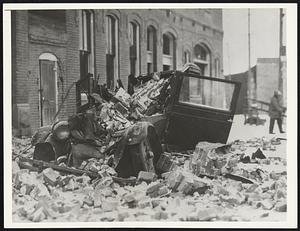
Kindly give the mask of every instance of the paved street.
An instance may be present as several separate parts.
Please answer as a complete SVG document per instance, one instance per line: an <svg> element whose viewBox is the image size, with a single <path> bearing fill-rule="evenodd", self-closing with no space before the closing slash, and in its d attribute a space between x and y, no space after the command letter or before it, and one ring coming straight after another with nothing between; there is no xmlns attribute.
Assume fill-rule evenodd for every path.
<svg viewBox="0 0 300 231"><path fill-rule="evenodd" d="M260 126L246 124L245 126L244 123L244 115L236 115L234 118L233 124L231 130L228 140L228 142L230 142L238 139L246 141L250 139L266 137L267 139L271 139L272 137L281 138L286 138L286 133L283 134L279 133L278 129L277 124L275 124L274 129L275 134L269 134L268 128L269 124L269 119L268 115L260 115L261 118L266 119L266 121L264 125L258 125ZM264 153L267 157L271 157L276 156L283 158L286 158L286 141L282 140L280 145L276 146L276 151L267 151L269 150L264 151ZM283 124L283 128L285 131L285 120Z"/></svg>

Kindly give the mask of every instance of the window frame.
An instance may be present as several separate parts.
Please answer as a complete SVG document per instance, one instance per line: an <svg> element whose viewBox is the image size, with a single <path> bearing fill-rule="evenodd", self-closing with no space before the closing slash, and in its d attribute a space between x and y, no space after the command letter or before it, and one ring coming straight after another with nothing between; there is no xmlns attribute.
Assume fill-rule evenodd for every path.
<svg viewBox="0 0 300 231"><path fill-rule="evenodd" d="M79 16L79 43L80 59L82 59L82 56L87 56L87 72L95 76L95 15L93 10L81 10ZM85 77L81 74L80 79L84 78Z"/></svg>
<svg viewBox="0 0 300 231"><path fill-rule="evenodd" d="M165 66L169 66L169 69L172 70L172 69L175 70L176 68L176 61L177 49L176 38L171 32L167 32L163 34L163 39L162 37L163 42L162 47L162 63L163 67ZM164 53L164 36L166 36L167 37L169 41L169 46L168 44L169 50L169 54Z"/></svg>
<svg viewBox="0 0 300 231"><path fill-rule="evenodd" d="M147 74L157 71L157 60L156 62L157 56L157 32L156 28L152 25L149 25L147 28L147 49L146 47L147 53ZM148 67L151 66L151 68Z"/></svg>
<svg viewBox="0 0 300 231"><path fill-rule="evenodd" d="M183 54L184 54L183 59L183 65L187 64L187 63L191 62L191 56L189 51L187 50L185 50Z"/></svg>
<svg viewBox="0 0 300 231"><path fill-rule="evenodd" d="M213 75L212 72L211 68L212 64L212 55L211 51L206 44L202 43L199 43L195 45L193 49L193 61L196 65L197 64L204 66L204 75L207 76L211 77ZM205 59L202 58L200 53L199 55L196 51L197 46L198 47L200 47L199 51L204 51L206 55ZM199 56L200 55L200 58L198 58Z"/></svg>
<svg viewBox="0 0 300 231"><path fill-rule="evenodd" d="M198 76L194 74L190 74L182 73L178 84L176 88L177 88L177 92L174 100L176 105L183 105L193 108L197 109L210 110L218 112L231 113L235 111L235 107L232 106L235 105L238 98L238 93L240 89L240 83L219 78L210 77L202 76ZM194 78L200 80L205 80L212 81L220 83L229 84L234 87L233 91L231 95L231 100L229 104L229 108L228 109L224 109L216 107L189 103L183 102L180 100L181 90L183 84L184 78Z"/></svg>
<svg viewBox="0 0 300 231"><path fill-rule="evenodd" d="M129 48L130 68L130 74L136 75L140 75L141 73L141 56L140 52L141 42L140 36L141 38L141 28L139 24L135 21L130 21L129 24L128 30ZM133 63L131 62L134 62L134 73L133 70L132 71ZM134 54L134 55L131 54L135 53Z"/></svg>
<svg viewBox="0 0 300 231"><path fill-rule="evenodd" d="M112 14L106 14L105 17L105 25L106 45L106 70L108 65L107 60L108 62L107 57L108 55L112 57L113 57L113 79L112 84L113 85L109 86L112 90L113 89L116 83L119 78L119 49L119 18L116 16ZM108 76L105 77L108 81ZM106 84L110 85L110 82Z"/></svg>

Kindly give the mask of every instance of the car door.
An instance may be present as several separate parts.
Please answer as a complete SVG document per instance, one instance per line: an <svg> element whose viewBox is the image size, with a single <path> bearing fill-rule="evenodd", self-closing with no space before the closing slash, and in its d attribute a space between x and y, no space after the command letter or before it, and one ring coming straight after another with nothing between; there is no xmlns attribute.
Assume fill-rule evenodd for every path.
<svg viewBox="0 0 300 231"><path fill-rule="evenodd" d="M200 141L226 143L229 135L236 107L238 96L240 89L240 83L217 78L205 77L194 74L188 74L181 72L176 72L175 81L175 90L172 96L172 101L168 115L168 123L166 133L166 142L169 144L178 146L183 149L194 149L195 145Z"/></svg>

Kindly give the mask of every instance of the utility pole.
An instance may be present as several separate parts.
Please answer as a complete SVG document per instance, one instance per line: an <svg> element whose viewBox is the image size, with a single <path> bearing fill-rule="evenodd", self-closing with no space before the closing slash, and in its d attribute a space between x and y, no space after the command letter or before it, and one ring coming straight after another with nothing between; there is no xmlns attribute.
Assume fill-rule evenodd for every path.
<svg viewBox="0 0 300 231"><path fill-rule="evenodd" d="M283 19L284 13L283 15L283 10L284 9L280 8L279 15L279 71L278 88L282 93L283 91L283 86L282 69L282 63L281 56L283 56L282 52L283 46L282 40L283 30Z"/></svg>
<svg viewBox="0 0 300 231"><path fill-rule="evenodd" d="M251 67L251 56L250 51L251 53L250 44L251 46L250 35L250 9L248 9L248 67L250 71Z"/></svg>
<svg viewBox="0 0 300 231"><path fill-rule="evenodd" d="M252 79L251 66L251 48L250 31L250 8L248 8L248 79L247 84L248 82L247 95L247 99L248 97L247 104L249 110L251 107L252 100L251 100L253 97L253 84L254 84Z"/></svg>

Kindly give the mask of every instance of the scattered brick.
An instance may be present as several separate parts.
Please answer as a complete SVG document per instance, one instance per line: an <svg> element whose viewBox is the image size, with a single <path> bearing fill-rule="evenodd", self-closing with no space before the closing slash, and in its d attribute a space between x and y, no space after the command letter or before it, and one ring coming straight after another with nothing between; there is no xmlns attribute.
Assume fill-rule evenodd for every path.
<svg viewBox="0 0 300 231"><path fill-rule="evenodd" d="M155 181L157 177L155 173L151 172L140 171L138 175L138 179L137 180L141 182L142 181L144 181L148 183Z"/></svg>
<svg viewBox="0 0 300 231"><path fill-rule="evenodd" d="M164 187L164 184L160 182L154 182L150 184L149 183L148 189L147 187L146 193L149 194L157 193L160 187L161 188L163 185Z"/></svg>
<svg viewBox="0 0 300 231"><path fill-rule="evenodd" d="M112 198L108 198L103 201L102 202L101 208L102 206L103 211L107 212L109 211L113 211L117 209L119 205L119 201L118 201L115 199Z"/></svg>
<svg viewBox="0 0 300 231"><path fill-rule="evenodd" d="M287 203L284 199L284 201L281 201L276 204L275 209L276 211L281 212L287 212Z"/></svg>
<svg viewBox="0 0 300 231"><path fill-rule="evenodd" d="M52 186L54 186L58 183L59 173L58 173L51 168L46 168L48 169L43 170L43 174L45 182Z"/></svg>

